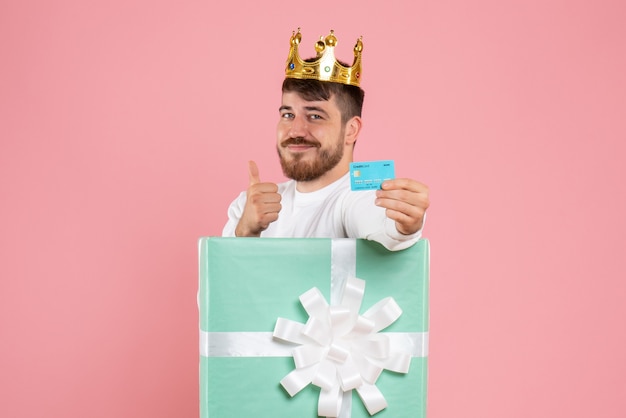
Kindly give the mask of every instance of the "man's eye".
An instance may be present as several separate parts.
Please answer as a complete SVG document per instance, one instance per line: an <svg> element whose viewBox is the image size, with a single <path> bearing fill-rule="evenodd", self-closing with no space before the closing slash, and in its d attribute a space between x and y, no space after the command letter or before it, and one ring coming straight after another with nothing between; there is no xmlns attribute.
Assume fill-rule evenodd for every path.
<svg viewBox="0 0 626 418"><path fill-rule="evenodd" d="M318 120L323 118L320 115L316 114L312 114L308 116L310 117L309 118L314 120Z"/></svg>
<svg viewBox="0 0 626 418"><path fill-rule="evenodd" d="M282 115L281 113L281 118L291 119L295 116L291 113L283 113Z"/></svg>

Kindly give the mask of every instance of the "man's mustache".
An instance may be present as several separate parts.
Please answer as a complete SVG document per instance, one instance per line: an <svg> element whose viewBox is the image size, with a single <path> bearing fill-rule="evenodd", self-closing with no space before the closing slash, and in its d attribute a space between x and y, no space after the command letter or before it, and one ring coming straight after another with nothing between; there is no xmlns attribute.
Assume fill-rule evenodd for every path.
<svg viewBox="0 0 626 418"><path fill-rule="evenodd" d="M295 138L289 138L280 143L282 147L286 147L290 145L304 145L319 148L320 144L317 142L306 140L305 138L301 137L297 137Z"/></svg>

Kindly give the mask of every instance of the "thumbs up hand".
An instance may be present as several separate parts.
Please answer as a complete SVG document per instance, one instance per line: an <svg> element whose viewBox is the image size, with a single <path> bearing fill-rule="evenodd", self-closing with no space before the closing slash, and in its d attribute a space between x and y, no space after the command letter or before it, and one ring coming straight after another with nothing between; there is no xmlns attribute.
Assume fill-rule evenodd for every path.
<svg viewBox="0 0 626 418"><path fill-rule="evenodd" d="M247 197L243 213L239 222L235 230L235 235L239 237L259 237L262 231L268 228L270 223L276 220L281 209L281 196L278 192L278 187L275 183L265 182L261 182L257 165L254 161L249 161L249 186L246 193Z"/></svg>

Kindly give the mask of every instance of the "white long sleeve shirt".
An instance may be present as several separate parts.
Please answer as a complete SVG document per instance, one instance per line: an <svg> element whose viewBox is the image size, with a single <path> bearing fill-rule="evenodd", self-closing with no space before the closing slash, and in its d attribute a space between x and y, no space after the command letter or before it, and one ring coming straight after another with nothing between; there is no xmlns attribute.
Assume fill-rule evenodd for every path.
<svg viewBox="0 0 626 418"><path fill-rule="evenodd" d="M401 250L409 247L421 238L421 230L411 235L405 235L397 231L394 221L386 217L385 209L374 205L375 191L351 191L349 172L335 182L317 191L306 193L296 191L296 182L292 180L278 184L282 208L276 221L272 222L266 230L261 233L261 237L330 238L361 238L376 241L392 251ZM244 190L230 205L228 211L228 221L223 229L222 236L235 237L235 229L242 215L246 201L246 194Z"/></svg>

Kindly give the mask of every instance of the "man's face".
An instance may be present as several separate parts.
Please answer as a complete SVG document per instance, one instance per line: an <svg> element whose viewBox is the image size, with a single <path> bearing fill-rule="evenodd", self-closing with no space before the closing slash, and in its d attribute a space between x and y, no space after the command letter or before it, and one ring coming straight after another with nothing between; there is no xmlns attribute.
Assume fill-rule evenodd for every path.
<svg viewBox="0 0 626 418"><path fill-rule="evenodd" d="M341 118L341 113L333 96L327 101L306 101L294 92L283 93L280 111L280 119L277 126L277 148L283 172L287 177L299 181L309 181L317 179L336 166L342 159L344 155L344 138L345 128Z"/></svg>

